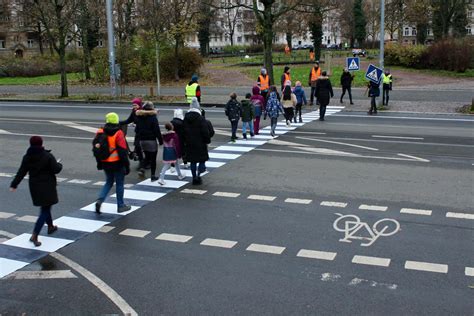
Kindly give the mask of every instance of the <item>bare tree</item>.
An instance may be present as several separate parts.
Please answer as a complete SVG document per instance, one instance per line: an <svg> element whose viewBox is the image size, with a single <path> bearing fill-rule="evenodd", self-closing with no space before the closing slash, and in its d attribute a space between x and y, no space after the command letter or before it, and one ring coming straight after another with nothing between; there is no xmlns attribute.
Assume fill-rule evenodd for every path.
<svg viewBox="0 0 474 316"><path fill-rule="evenodd" d="M351 48L354 47L355 41L355 20L353 10L354 4L354 0L347 0L340 3L339 17L341 32L341 36L347 40L348 40Z"/></svg>
<svg viewBox="0 0 474 316"><path fill-rule="evenodd" d="M367 21L367 28L366 26L367 34L367 38L371 40L371 44L372 48L375 48L375 44L377 39L377 35L379 34L380 22L380 0L367 0L364 4L364 10Z"/></svg>
<svg viewBox="0 0 474 316"><path fill-rule="evenodd" d="M240 25L242 28L242 14L243 8L238 5L240 1L238 0L226 0L225 5L222 10L223 12L223 27L225 34L229 36L230 41L230 45L233 46L234 44L234 36L237 25Z"/></svg>

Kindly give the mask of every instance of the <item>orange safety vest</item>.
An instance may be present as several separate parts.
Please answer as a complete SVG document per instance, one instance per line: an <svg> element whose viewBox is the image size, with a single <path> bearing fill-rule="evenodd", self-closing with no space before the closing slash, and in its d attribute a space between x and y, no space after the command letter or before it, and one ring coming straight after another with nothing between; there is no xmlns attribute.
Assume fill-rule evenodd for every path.
<svg viewBox="0 0 474 316"><path fill-rule="evenodd" d="M291 81L291 77L290 74L284 73L285 77L284 85L286 82L287 81Z"/></svg>
<svg viewBox="0 0 474 316"><path fill-rule="evenodd" d="M318 68L317 72L316 70L315 72L314 66L311 71L311 81L315 81L318 80L318 79L321 75L321 68Z"/></svg>
<svg viewBox="0 0 474 316"><path fill-rule="evenodd" d="M110 154L108 158L104 160L101 161L103 162L116 162L120 160L116 144L116 140L117 134L121 132L119 129L113 136L107 136L108 143ZM98 133L104 133L103 129L99 129Z"/></svg>
<svg viewBox="0 0 474 316"><path fill-rule="evenodd" d="M310 52L309 54L311 62L312 61L314 61L315 57L315 53L314 52Z"/></svg>
<svg viewBox="0 0 474 316"><path fill-rule="evenodd" d="M261 91L268 90L269 88L269 76L264 77L261 75L259 76L260 82L260 89Z"/></svg>

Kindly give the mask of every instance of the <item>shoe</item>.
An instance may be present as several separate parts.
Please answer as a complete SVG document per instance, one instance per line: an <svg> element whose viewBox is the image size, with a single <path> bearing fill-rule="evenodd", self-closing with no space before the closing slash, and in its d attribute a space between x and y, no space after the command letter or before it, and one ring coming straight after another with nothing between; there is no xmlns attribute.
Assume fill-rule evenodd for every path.
<svg viewBox="0 0 474 316"><path fill-rule="evenodd" d="M176 171L175 167L171 167L170 169L170 173L175 173Z"/></svg>
<svg viewBox="0 0 474 316"><path fill-rule="evenodd" d="M41 246L42 243L38 241L38 235L34 234L32 234L31 238L29 240L33 243L35 247L37 247Z"/></svg>
<svg viewBox="0 0 474 316"><path fill-rule="evenodd" d="M160 185L165 185L166 184L164 180L159 179L158 182Z"/></svg>
<svg viewBox="0 0 474 316"><path fill-rule="evenodd" d="M138 172L138 176L143 177L145 176L145 172L144 168L140 168Z"/></svg>
<svg viewBox="0 0 474 316"><path fill-rule="evenodd" d="M367 112L368 115L372 115L372 112L370 111Z"/></svg>
<svg viewBox="0 0 474 316"><path fill-rule="evenodd" d="M97 200L95 204L95 211L97 214L101 214L100 208L101 210L101 204L104 202L100 200Z"/></svg>
<svg viewBox="0 0 474 316"><path fill-rule="evenodd" d="M325 121L325 119L323 118L319 118L319 121Z"/></svg>
<svg viewBox="0 0 474 316"><path fill-rule="evenodd" d="M342 98L340 101L341 105L343 102Z"/></svg>
<svg viewBox="0 0 474 316"><path fill-rule="evenodd" d="M58 230L58 226L54 225L50 226L49 225L47 232L48 235L52 234Z"/></svg>
<svg viewBox="0 0 474 316"><path fill-rule="evenodd" d="M354 105L354 104L351 100L350 105Z"/></svg>
<svg viewBox="0 0 474 316"><path fill-rule="evenodd" d="M251 138L252 138L256 135L254 133L250 133Z"/></svg>
<svg viewBox="0 0 474 316"><path fill-rule="evenodd" d="M247 136L245 132L243 135L243 139L247 140Z"/></svg>
<svg viewBox="0 0 474 316"><path fill-rule="evenodd" d="M289 127L290 125L288 120L286 120L286 126Z"/></svg>
<svg viewBox="0 0 474 316"><path fill-rule="evenodd" d="M192 185L199 185L200 184L197 178L193 178L192 183Z"/></svg>
<svg viewBox="0 0 474 316"><path fill-rule="evenodd" d="M299 123L303 123L301 116L299 119Z"/></svg>
<svg viewBox="0 0 474 316"><path fill-rule="evenodd" d="M151 181L154 182L158 180L158 177L155 176L151 176Z"/></svg>
<svg viewBox="0 0 474 316"><path fill-rule="evenodd" d="M309 106L313 106L313 102L311 102L307 105Z"/></svg>
<svg viewBox="0 0 474 316"><path fill-rule="evenodd" d="M197 178L197 181L199 185L202 184L202 179L199 175Z"/></svg>
<svg viewBox="0 0 474 316"><path fill-rule="evenodd" d="M130 210L131 210L131 206L128 205L124 205L120 207L119 206L117 212L120 213L126 212Z"/></svg>
<svg viewBox="0 0 474 316"><path fill-rule="evenodd" d="M379 112L375 111L373 113L374 115L378 115L376 114Z"/></svg>
<svg viewBox="0 0 474 316"><path fill-rule="evenodd" d="M178 178L180 180L182 180L186 178L184 175L179 175Z"/></svg>

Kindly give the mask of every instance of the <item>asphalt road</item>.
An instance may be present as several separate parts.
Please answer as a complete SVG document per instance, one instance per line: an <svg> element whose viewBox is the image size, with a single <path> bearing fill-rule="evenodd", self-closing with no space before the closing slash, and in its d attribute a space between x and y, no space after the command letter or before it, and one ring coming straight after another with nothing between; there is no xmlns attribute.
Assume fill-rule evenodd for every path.
<svg viewBox="0 0 474 316"><path fill-rule="evenodd" d="M70 270L75 277L52 279L0 279L0 314L118 314L131 309L133 314L259 314L270 315L305 314L472 315L474 311L473 295L474 275L474 199L474 121L472 117L404 114L380 114L376 117L342 112L328 117L325 122L311 122L245 154L206 175L202 187L184 186L110 224L110 232L95 232L58 251L65 258L49 256L24 268L20 272ZM0 140L3 151L0 163L0 195L3 202L0 211L0 237L6 239L30 231L37 211L31 204L25 180L16 193L7 192L10 177L16 170L31 134L42 134L47 147L65 163L59 188L61 202L53 210L55 218L68 214L94 201L103 177L96 169L90 150L92 131L100 125L104 114L113 110L124 116L130 111L126 106L70 105L30 105L0 104ZM226 144L230 128L222 109L208 109L207 114L217 131L211 148ZM160 111L160 124L171 118L172 108L162 107ZM70 262L78 264L103 282L97 282ZM125 181L131 185L140 181L134 171ZM162 233L175 234L171 241L164 241ZM134 187L153 192L159 190L141 185ZM203 191L183 193L187 189L198 189Z"/></svg>

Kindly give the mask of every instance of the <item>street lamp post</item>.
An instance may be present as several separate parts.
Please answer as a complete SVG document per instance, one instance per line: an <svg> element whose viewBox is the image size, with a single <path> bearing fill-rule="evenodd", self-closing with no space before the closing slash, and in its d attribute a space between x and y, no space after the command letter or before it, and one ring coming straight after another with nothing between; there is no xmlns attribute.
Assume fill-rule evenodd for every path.
<svg viewBox="0 0 474 316"><path fill-rule="evenodd" d="M380 48L379 65L381 69L384 69L384 46L385 30L384 26L385 20L385 0L381 0L381 5L380 9L381 13L380 24Z"/></svg>
<svg viewBox="0 0 474 316"><path fill-rule="evenodd" d="M108 37L108 42L109 64L110 80L111 88L111 92L113 97L117 97L116 71L115 62L115 54L114 31L113 19L112 8L112 0L106 0L107 27Z"/></svg>

